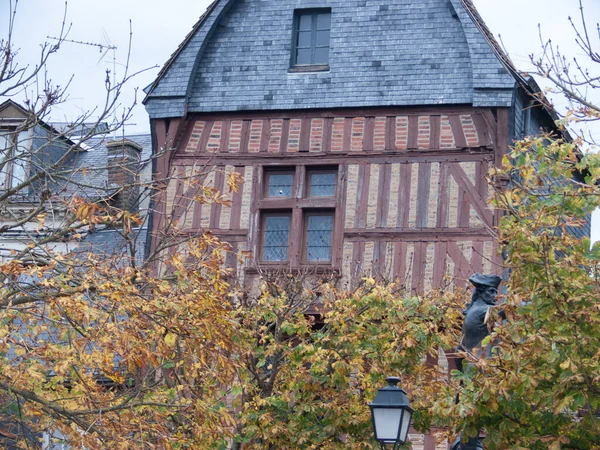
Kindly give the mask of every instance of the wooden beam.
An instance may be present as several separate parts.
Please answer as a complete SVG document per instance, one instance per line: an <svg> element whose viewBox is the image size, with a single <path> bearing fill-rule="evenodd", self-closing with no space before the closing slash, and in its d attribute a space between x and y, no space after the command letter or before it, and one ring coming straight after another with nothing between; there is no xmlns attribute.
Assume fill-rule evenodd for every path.
<svg viewBox="0 0 600 450"><path fill-rule="evenodd" d="M463 241L472 240L489 241L493 239L488 228L403 228L363 229L365 228L352 228L344 230L344 239L351 241L357 241L361 240L370 241L374 241L380 239L391 241L429 242L440 241Z"/></svg>
<svg viewBox="0 0 600 450"><path fill-rule="evenodd" d="M429 147L432 149L440 149L441 124L441 117L438 115L431 115L430 118L430 143Z"/></svg>
<svg viewBox="0 0 600 450"><path fill-rule="evenodd" d="M187 116L193 120L219 120L236 118L241 119L290 118L315 117L313 118L340 117L347 117L351 118L358 117L376 116L447 115L453 114L458 115L468 115L479 111L490 110L487 108L477 108L470 105L432 105L430 106L411 106L389 107L349 108L298 110L256 111L209 112L203 113L191 113Z"/></svg>
<svg viewBox="0 0 600 450"><path fill-rule="evenodd" d="M222 203L213 202L211 206L210 225L208 226L212 229L218 229L220 224L220 220L222 208ZM224 174L225 168L224 166L217 166L215 174L214 188L222 195L224 190L225 178Z"/></svg>
<svg viewBox="0 0 600 450"><path fill-rule="evenodd" d="M457 148L463 148L467 147L466 137L465 136L461 121L460 116L456 115L450 115L449 120L454 137Z"/></svg>
<svg viewBox="0 0 600 450"><path fill-rule="evenodd" d="M305 153L270 154L262 153L247 154L229 153L223 153L195 155L176 154L173 160L173 165L192 165L200 163L212 165L251 165L255 164L274 165L299 165L314 162L321 165L325 164L336 165L351 161L352 164L367 163L383 164L388 163L451 162L463 162L489 160L493 158L493 154L491 150L475 149L462 149L406 151L365 152Z"/></svg>
<svg viewBox="0 0 600 450"><path fill-rule="evenodd" d="M458 164L448 164L451 173L454 177L459 185L459 188L465 189L470 198L471 203L484 223L491 227L493 226L493 215L487 206L487 205L473 184L468 178L463 169Z"/></svg>
<svg viewBox="0 0 600 450"><path fill-rule="evenodd" d="M415 115L410 115L408 123L408 141L407 150L414 150L418 148L418 141L419 127L418 125L419 117Z"/></svg>
<svg viewBox="0 0 600 450"><path fill-rule="evenodd" d="M385 148L389 151L396 151L396 118L397 117L393 116L386 117L385 136Z"/></svg>

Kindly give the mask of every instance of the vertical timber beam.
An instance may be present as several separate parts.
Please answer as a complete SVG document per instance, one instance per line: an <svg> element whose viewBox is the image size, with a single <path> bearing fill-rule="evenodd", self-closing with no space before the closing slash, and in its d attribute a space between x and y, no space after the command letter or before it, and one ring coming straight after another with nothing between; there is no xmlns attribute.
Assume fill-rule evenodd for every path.
<svg viewBox="0 0 600 450"><path fill-rule="evenodd" d="M497 126L496 145L494 153L495 156L494 163L497 168L501 166L503 157L509 152L509 112L508 108L499 108L497 112ZM501 273L504 266L503 256L499 254L498 242L494 241L493 253L492 260L494 273ZM503 213L499 208L494 211L494 227L498 227L500 223Z"/></svg>
<svg viewBox="0 0 600 450"><path fill-rule="evenodd" d="M182 133L188 122L182 118L176 118L172 119L156 119L153 124L156 138L155 143L156 147L153 149L154 165L154 170L153 179L156 184L154 188L153 199L154 208L152 213L153 217L152 226L150 232L150 255L154 258L156 252L159 248L159 241L166 237L164 228L166 224L166 191L170 176L171 167L171 163L181 139ZM154 264L155 271L159 265Z"/></svg>

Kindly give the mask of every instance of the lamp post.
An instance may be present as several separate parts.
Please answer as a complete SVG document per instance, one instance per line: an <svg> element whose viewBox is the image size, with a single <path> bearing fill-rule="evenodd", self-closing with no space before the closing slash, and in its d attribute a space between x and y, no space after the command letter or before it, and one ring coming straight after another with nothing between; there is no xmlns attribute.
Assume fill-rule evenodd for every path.
<svg viewBox="0 0 600 450"><path fill-rule="evenodd" d="M368 405L371 411L375 439L380 443L382 449L385 450L387 444L393 445L393 449L397 450L406 442L410 425L413 410L409 404L405 391L397 386L400 381L399 377L389 377L385 380L389 383L386 387L379 389L374 401Z"/></svg>

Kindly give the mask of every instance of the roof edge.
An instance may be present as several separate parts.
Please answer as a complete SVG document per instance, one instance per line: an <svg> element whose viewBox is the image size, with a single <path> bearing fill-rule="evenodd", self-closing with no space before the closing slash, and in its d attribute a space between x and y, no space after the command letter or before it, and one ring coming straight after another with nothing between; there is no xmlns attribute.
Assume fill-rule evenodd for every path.
<svg viewBox="0 0 600 450"><path fill-rule="evenodd" d="M496 55L501 63L513 76L520 87L531 97L539 102L554 122L560 119L558 112L553 108L546 98L538 84L533 77L519 70L514 64L507 53L495 37L479 13L472 0L460 0L465 9ZM565 129L563 133L564 137L568 140L572 140L570 133Z"/></svg>
<svg viewBox="0 0 600 450"><path fill-rule="evenodd" d="M1 111L11 106L15 108L24 115L22 119L24 121L31 117L35 117L35 122L31 125L38 125L52 133L53 133L59 138L63 139L70 145L75 146L79 145L75 142L68 136L59 130L54 126L50 123L45 121L40 118L33 112L25 108L11 99L9 99L4 102L0 104L0 111Z"/></svg>
<svg viewBox="0 0 600 450"><path fill-rule="evenodd" d="M210 15L221 0L214 0L207 8L194 25L189 33L185 37L176 50L171 55L157 75L154 81L144 89L146 95L141 104L146 104L154 90L178 57L185 48L196 33Z"/></svg>

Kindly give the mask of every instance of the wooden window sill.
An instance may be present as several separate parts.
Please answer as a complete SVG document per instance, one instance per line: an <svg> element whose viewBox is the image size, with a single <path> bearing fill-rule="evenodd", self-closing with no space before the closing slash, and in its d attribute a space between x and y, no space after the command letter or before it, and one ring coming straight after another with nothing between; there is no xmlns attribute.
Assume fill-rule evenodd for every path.
<svg viewBox="0 0 600 450"><path fill-rule="evenodd" d="M302 73L321 72L325 72L330 70L330 66L326 64L324 65L305 65L293 66L288 69L288 73Z"/></svg>
<svg viewBox="0 0 600 450"><path fill-rule="evenodd" d="M260 263L260 267L246 267L244 270L246 274L254 275L262 272L271 273L307 274L308 275L340 275L340 270L330 265L321 265L303 264L298 268L291 269L287 263L278 264L268 263Z"/></svg>

